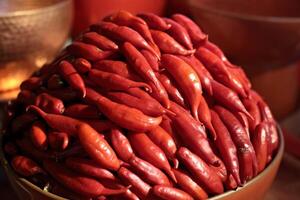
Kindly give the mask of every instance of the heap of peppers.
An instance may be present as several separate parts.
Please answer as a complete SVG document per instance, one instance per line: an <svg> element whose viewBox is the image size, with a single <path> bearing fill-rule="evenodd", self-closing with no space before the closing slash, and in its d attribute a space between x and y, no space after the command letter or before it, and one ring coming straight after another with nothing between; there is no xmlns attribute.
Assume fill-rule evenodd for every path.
<svg viewBox="0 0 300 200"><path fill-rule="evenodd" d="M125 11L121 11L105 18L82 33L50 64L44 66L20 85L21 90L16 100L10 102L7 106L4 140L4 150L7 158L15 172L47 191L71 199L128 199L132 200L145 199L185 200L192 199L201 200L242 186L262 171L272 160L278 147L278 137L276 123L269 108L261 96L251 89L251 84L241 68L229 62L221 50L214 44L209 41L207 36L192 20L180 14L175 14L168 18L163 18L150 13L143 13L135 16Z"/></svg>

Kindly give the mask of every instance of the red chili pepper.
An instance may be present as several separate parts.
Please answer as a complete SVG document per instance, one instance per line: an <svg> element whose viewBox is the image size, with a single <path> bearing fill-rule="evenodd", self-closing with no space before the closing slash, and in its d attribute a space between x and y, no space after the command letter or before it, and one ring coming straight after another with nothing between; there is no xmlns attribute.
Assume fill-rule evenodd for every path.
<svg viewBox="0 0 300 200"><path fill-rule="evenodd" d="M41 78L39 77L30 77L30 78L26 80L21 83L20 88L22 90L35 90L42 86L43 83Z"/></svg>
<svg viewBox="0 0 300 200"><path fill-rule="evenodd" d="M118 171L118 176L126 185L130 185L132 187L130 188L139 198L144 199L145 199L151 187L139 177L135 174L129 170L124 167L121 167Z"/></svg>
<svg viewBox="0 0 300 200"><path fill-rule="evenodd" d="M66 149L68 147L69 143L69 137L67 133L63 132L59 132L51 131L52 132L48 133L48 141L51 148L52 149L56 151L62 151Z"/></svg>
<svg viewBox="0 0 300 200"><path fill-rule="evenodd" d="M171 19L167 18L164 18L164 19L167 23L171 25L171 26L166 32L170 34L171 36L188 49L190 50L193 49L193 45L191 41L191 39L186 29L181 25L175 21Z"/></svg>
<svg viewBox="0 0 300 200"><path fill-rule="evenodd" d="M118 90L125 91L129 89L130 88L139 87L144 88L149 91L151 92L152 91L151 87L147 84L143 82L136 82L116 74L93 69L91 70L90 70L88 75L88 79L93 82L98 86L101 87L106 90Z"/></svg>
<svg viewBox="0 0 300 200"><path fill-rule="evenodd" d="M158 117L156 116L161 116L167 112L169 112L168 110L163 107L162 106L161 104L156 101L153 101L153 99L147 98L148 99L143 98L139 98L122 92L108 92L107 94L110 99L118 103L120 103L126 105L130 107L135 108L141 111L145 114L151 116Z"/></svg>
<svg viewBox="0 0 300 200"><path fill-rule="evenodd" d="M198 48L195 54L198 59L203 62L205 66L215 79L233 90L243 97L247 98L247 95L245 91L245 89L237 77L234 76L234 74L230 73L223 61L204 47L199 47L201 48Z"/></svg>
<svg viewBox="0 0 300 200"><path fill-rule="evenodd" d="M88 124L98 132L107 131L113 128L115 128L115 126L111 121L107 120L86 119L82 120L81 121Z"/></svg>
<svg viewBox="0 0 300 200"><path fill-rule="evenodd" d="M87 73L92 67L90 62L87 60L83 58L76 58L73 63L74 68L75 68L78 73L83 74Z"/></svg>
<svg viewBox="0 0 300 200"><path fill-rule="evenodd" d="M46 93L41 93L36 97L34 105L41 108L42 109L46 112L54 114L61 114L63 113L65 109L64 104L61 100Z"/></svg>
<svg viewBox="0 0 300 200"><path fill-rule="evenodd" d="M90 177L99 180L99 181L104 180L118 181L114 174L109 171L106 169L102 168L96 163L92 160L84 158L76 157L68 157L65 161L65 165L70 169L82 174Z"/></svg>
<svg viewBox="0 0 300 200"><path fill-rule="evenodd" d="M172 187L165 186L159 185L157 185L152 187L150 193L151 193L155 196L161 198L159 199L168 200L172 199L181 200L193 200L193 197L192 197L187 193L179 189Z"/></svg>
<svg viewBox="0 0 300 200"><path fill-rule="evenodd" d="M198 120L198 109L201 99L202 93L201 84L196 72L193 69L193 68L181 59L173 55L164 54L162 57L161 63L167 70L172 76L176 81L188 102L191 109L191 111L194 117Z"/></svg>
<svg viewBox="0 0 300 200"><path fill-rule="evenodd" d="M35 106L32 105L27 108L28 111L33 111L39 116L44 119L47 124L53 129L58 131L67 133L68 135L73 136L77 135L77 126L81 123L80 121L66 116L53 114L46 113L39 108Z"/></svg>
<svg viewBox="0 0 300 200"><path fill-rule="evenodd" d="M132 131L141 132L145 132L151 130L159 125L162 120L162 117L156 117L156 118L145 115L140 111L134 108L130 108L130 107L120 104L116 103L97 93L91 89L87 89L87 98L89 98L94 101L94 102L100 111L113 122L118 125ZM116 109L119 112L115 112Z"/></svg>
<svg viewBox="0 0 300 200"><path fill-rule="evenodd" d="M45 151L41 151L35 148L29 139L25 138L21 139L16 140L16 143L21 152L28 156L36 161L40 161L44 159L51 158L55 157L52 155L54 154L43 152Z"/></svg>
<svg viewBox="0 0 300 200"><path fill-rule="evenodd" d="M61 61L58 67L58 70L61 76L67 81L71 88L75 88L73 89L79 91L82 97L83 97L86 95L86 91L83 79L81 77L77 72L74 67L70 62L66 61Z"/></svg>
<svg viewBox="0 0 300 200"><path fill-rule="evenodd" d="M238 119L229 111L224 108L219 106L215 106L214 108L215 110L219 115L221 119L226 126L231 135L233 141L237 149L238 159L239 157L240 172L241 182L244 183L249 180L253 177L253 175L257 174L257 161L254 149L249 137L248 136L244 128Z"/></svg>
<svg viewBox="0 0 300 200"><path fill-rule="evenodd" d="M252 119L252 117L248 112L242 103L240 99L237 94L227 87L213 80L212 81L213 97L221 104L229 109L237 112L241 112L247 115L248 118Z"/></svg>
<svg viewBox="0 0 300 200"><path fill-rule="evenodd" d="M258 166L258 173L264 170L265 167L267 163L268 155L268 132L267 134L268 124L263 122L258 124L255 130L255 135L254 133L251 139L255 152L257 158Z"/></svg>
<svg viewBox="0 0 300 200"><path fill-rule="evenodd" d="M29 113L25 113L23 114L22 114L13 119L11 123L11 127L10 128L13 134L26 130L33 122L37 120L37 117L34 115Z"/></svg>
<svg viewBox="0 0 300 200"><path fill-rule="evenodd" d="M236 146L233 142L229 132L225 125L215 111L211 110L212 122L213 126L215 129L217 137L215 144L228 170L230 174L232 174L234 178L239 185L241 184L239 173L239 165Z"/></svg>
<svg viewBox="0 0 300 200"><path fill-rule="evenodd" d="M167 133L164 129L159 126L158 127L148 132L147 134L153 143L157 145L160 149L161 148L167 157L173 161L174 167L174 168L178 168L178 166L179 164L175 154L176 154L177 148L175 142L169 133Z"/></svg>
<svg viewBox="0 0 300 200"><path fill-rule="evenodd" d="M10 156L13 156L17 154L18 152L18 150L15 144L11 142L7 142L6 144L5 142L3 149L6 154Z"/></svg>
<svg viewBox="0 0 300 200"><path fill-rule="evenodd" d="M188 174L180 170L173 169L173 171L177 180L177 183L181 189L188 193L194 198L197 200L204 200L208 198L208 196L204 189L197 184Z"/></svg>
<svg viewBox="0 0 300 200"><path fill-rule="evenodd" d="M160 170L148 162L141 159L135 156L133 156L129 161L130 167L134 170L132 171L136 172L139 177L146 182L152 185L162 185L171 186L171 184L169 180L165 174Z"/></svg>
<svg viewBox="0 0 300 200"><path fill-rule="evenodd" d="M185 107L185 104L184 99L181 94L174 82L170 76L167 72L164 72L156 75L168 93L168 94L172 100L176 102L178 104L184 107Z"/></svg>
<svg viewBox="0 0 300 200"><path fill-rule="evenodd" d="M164 114L163 119L160 125L173 139L176 145L176 147L177 147L181 146L181 142L179 140L178 136L175 131L173 127L174 127L172 120L167 116L165 115Z"/></svg>
<svg viewBox="0 0 300 200"><path fill-rule="evenodd" d="M243 99L243 103L245 107L251 116L252 116L253 120L252 119L248 119L249 127L250 132L254 133L255 128L261 121L261 117L260 112L258 107L257 102L249 99Z"/></svg>
<svg viewBox="0 0 300 200"><path fill-rule="evenodd" d="M176 183L176 179L172 171L171 172L171 167L164 152L157 145L153 143L149 137L144 133L130 133L128 136L130 142L134 150L139 156L155 166L156 167L162 170L164 170Z"/></svg>
<svg viewBox="0 0 300 200"><path fill-rule="evenodd" d="M55 160L63 160L69 157L76 156L81 157L85 157L87 156L86 152L85 152L80 144L76 144L71 147L61 152L55 152Z"/></svg>
<svg viewBox="0 0 300 200"><path fill-rule="evenodd" d="M62 185L56 182L56 184L53 180L51 184L52 187L50 192L64 198L75 200L92 200L88 197L85 197L81 195L78 194L74 194L74 192L66 188ZM107 200L105 199L98 199L97 197L97 200Z"/></svg>
<svg viewBox="0 0 300 200"><path fill-rule="evenodd" d="M64 88L53 90L48 90L42 91L47 93L48 93L48 94L60 99L65 102L65 101L68 102L72 101L76 99L81 98L77 93L76 91L69 87L65 88Z"/></svg>
<svg viewBox="0 0 300 200"><path fill-rule="evenodd" d="M86 32L88 33L83 34L82 38L83 42L85 42L89 44L94 45L99 48L103 50L110 50L115 51L113 50L118 50L118 45L104 36L101 35L95 32Z"/></svg>
<svg viewBox="0 0 300 200"><path fill-rule="evenodd" d="M86 44L82 42L74 41L71 45L67 47L67 51L71 54L77 57L82 57L86 59L94 62L100 60L108 58L112 56L112 55L116 53L113 51L103 51L94 45Z"/></svg>
<svg viewBox="0 0 300 200"><path fill-rule="evenodd" d="M34 104L34 102L36 98L36 94L29 90L21 90L18 95L16 100L21 103L25 105L25 106L29 105Z"/></svg>
<svg viewBox="0 0 300 200"><path fill-rule="evenodd" d="M98 132L93 129L92 127L87 124L81 124L77 127L78 133L78 137L80 142L82 146L92 159L96 162L101 166L108 169L114 170L118 170L120 166L120 162L117 157L114 151L103 137L100 136Z"/></svg>
<svg viewBox="0 0 300 200"><path fill-rule="evenodd" d="M130 64L134 69L142 78L148 82L150 82L154 85L158 92L158 97L160 101L164 106L168 108L169 106L169 101L168 96L166 91L160 82L157 78L154 72L149 64L143 55L131 44L127 42L125 42L123 46L123 54L124 52L126 58Z"/></svg>
<svg viewBox="0 0 300 200"><path fill-rule="evenodd" d="M131 146L129 141L126 136L122 133L120 129L116 128L112 128L109 136L112 146L116 152L116 153L120 158L122 160L127 163L134 154Z"/></svg>
<svg viewBox="0 0 300 200"><path fill-rule="evenodd" d="M174 14L173 16L172 14L172 19L173 19L178 23L182 25L187 31L193 43L196 47L205 43L206 41L207 43L207 35L203 33L199 26L193 21L187 17L181 14Z"/></svg>
<svg viewBox="0 0 300 200"><path fill-rule="evenodd" d="M113 39L122 43L125 42L129 42L135 46L140 49L144 49L148 50L158 57L160 56L157 53L147 42L139 33L132 29L128 27L124 26L119 26L113 23L109 22L102 22L91 26L91 30L95 30L95 31L103 34Z"/></svg>
<svg viewBox="0 0 300 200"><path fill-rule="evenodd" d="M46 150L48 146L48 142L45 128L44 124L39 121L37 121L33 123L29 131L29 136L31 140L31 141L36 148L40 150Z"/></svg>
<svg viewBox="0 0 300 200"><path fill-rule="evenodd" d="M83 176L77 173L67 169L62 165L53 161L49 160L43 160L43 165L46 171L57 181L67 188L71 190L75 193L88 197L96 197L100 195L112 195L121 194L125 192L126 192L127 188L115 189L110 189L106 188L99 182L94 179Z"/></svg>
<svg viewBox="0 0 300 200"><path fill-rule="evenodd" d="M172 37L166 33L161 31L153 30L151 30L151 33L154 41L159 48L163 53L171 54L184 55L190 55L194 53L196 51L194 50L187 50Z"/></svg>
<svg viewBox="0 0 300 200"><path fill-rule="evenodd" d="M236 76L236 78L238 78L243 85L243 86L247 93L250 91L252 86L250 81L247 76L245 72L242 68L242 67L237 66L232 64L228 62L225 62L226 65L230 72Z"/></svg>
<svg viewBox="0 0 300 200"><path fill-rule="evenodd" d="M199 157L184 147L182 147L178 150L177 155L179 159L193 176L195 181L199 184L204 187L207 192L214 194L218 194L223 193L224 189L221 181L216 173Z"/></svg>
<svg viewBox="0 0 300 200"><path fill-rule="evenodd" d="M42 173L44 173L44 172L41 168L41 167L37 165L34 161L27 157L19 155L15 156L14 156L11 161L12 168L19 174L26 177L31 176Z"/></svg>
<svg viewBox="0 0 300 200"><path fill-rule="evenodd" d="M64 114L64 115L75 118L84 119L99 119L100 115L101 115L97 110L97 108L91 105L81 104L71 104L65 109Z"/></svg>
<svg viewBox="0 0 300 200"><path fill-rule="evenodd" d="M64 83L61 77L57 74L53 74L47 81L47 88L51 90L59 89L63 88L65 84Z"/></svg>
<svg viewBox="0 0 300 200"><path fill-rule="evenodd" d="M220 162L220 165L216 167L217 166L209 165L209 166L218 176L223 183L227 180L227 170L222 160L218 161Z"/></svg>
<svg viewBox="0 0 300 200"><path fill-rule="evenodd" d="M145 58L151 67L154 71L158 71L160 70L159 67L159 61L158 59L154 54L147 50L142 50L140 51L141 53Z"/></svg>
<svg viewBox="0 0 300 200"><path fill-rule="evenodd" d="M238 186L238 185L235 179L232 174L228 174L230 175L228 176L226 181L225 181L224 185L227 190L233 190L237 188Z"/></svg>
<svg viewBox="0 0 300 200"><path fill-rule="evenodd" d="M151 29L162 30L160 31L165 31L171 27L171 25L167 24L162 18L152 13L143 13L136 15L140 17L144 20L145 20L148 25Z"/></svg>
<svg viewBox="0 0 300 200"><path fill-rule="evenodd" d="M209 72L199 60L194 56L188 56L190 57L183 56L179 56L179 57L192 67L196 72L200 80L201 84L205 90L209 95L212 95L213 93L212 89L211 80L213 79L210 73Z"/></svg>
<svg viewBox="0 0 300 200"><path fill-rule="evenodd" d="M240 122L243 126L249 138L250 138L249 123L247 116L243 113L241 112L235 112L233 113L235 116ZM248 119L251 120L253 119Z"/></svg>
<svg viewBox="0 0 300 200"><path fill-rule="evenodd" d="M112 200L140 200L138 196L129 189L124 193L119 195L115 195L110 198Z"/></svg>

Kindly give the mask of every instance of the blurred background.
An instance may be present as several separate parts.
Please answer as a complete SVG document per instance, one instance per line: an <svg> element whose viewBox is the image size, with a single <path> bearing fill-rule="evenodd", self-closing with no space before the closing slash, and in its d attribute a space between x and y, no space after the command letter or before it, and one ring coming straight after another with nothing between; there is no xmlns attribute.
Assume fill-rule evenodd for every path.
<svg viewBox="0 0 300 200"><path fill-rule="evenodd" d="M263 95L283 128L286 136L286 154L276 181L266 199L299 199L300 193L300 136L300 113L299 109L300 89L300 0L249 0L245 1L233 0L108 0L0 0L0 110L7 101L16 97L19 84L41 66L52 61L59 53L63 46L79 33L105 16L121 9L134 13L149 12L164 16L179 12L187 15L196 21L209 36L210 40L220 46L230 60L235 64L242 66L252 81L254 89ZM0 191L1 199L14 199L13 193L3 175L0 178Z"/></svg>

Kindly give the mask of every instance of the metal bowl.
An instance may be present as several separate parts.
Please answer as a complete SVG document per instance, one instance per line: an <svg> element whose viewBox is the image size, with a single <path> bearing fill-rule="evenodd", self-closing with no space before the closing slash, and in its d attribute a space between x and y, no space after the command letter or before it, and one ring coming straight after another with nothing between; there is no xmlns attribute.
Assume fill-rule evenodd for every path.
<svg viewBox="0 0 300 200"><path fill-rule="evenodd" d="M39 67L46 63L51 61L56 55L63 45L68 37L71 28L73 15L73 4L72 0L5 0L1 0L0 5L0 92L3 92L17 88L24 79L28 78L29 75Z"/></svg>
<svg viewBox="0 0 300 200"><path fill-rule="evenodd" d="M243 199L252 200L261 200L265 197L266 193L271 186L275 178L284 153L284 141L282 132L280 128L278 127L280 145L277 153L270 164L258 175L242 187L240 187L235 190L228 191L222 194L213 197L208 200L239 200ZM10 166L5 158L2 146L2 136L0 133L0 155L1 163L8 178L12 186L21 200L27 200L67 200L54 194L44 191L27 180L16 175Z"/></svg>

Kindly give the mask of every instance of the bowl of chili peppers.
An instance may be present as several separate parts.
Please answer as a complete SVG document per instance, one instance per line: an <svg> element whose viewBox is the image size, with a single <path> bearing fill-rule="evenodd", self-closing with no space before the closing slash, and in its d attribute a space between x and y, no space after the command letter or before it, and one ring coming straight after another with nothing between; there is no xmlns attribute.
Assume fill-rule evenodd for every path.
<svg viewBox="0 0 300 200"><path fill-rule="evenodd" d="M251 88L251 84L243 70L229 61L218 47L209 41L207 36L190 18L177 13L168 18L163 18L151 13L142 13L134 15L126 11L119 11L90 26L88 30L82 33L50 64L43 67L20 85L21 90L16 100L12 101L7 105L2 142L4 154L2 162L13 185L19 192L23 188L32 197L39 199L114 199L174 199L179 200L215 198L213 199L262 198L275 176L282 157L283 149L282 135L268 106L262 97Z"/></svg>

